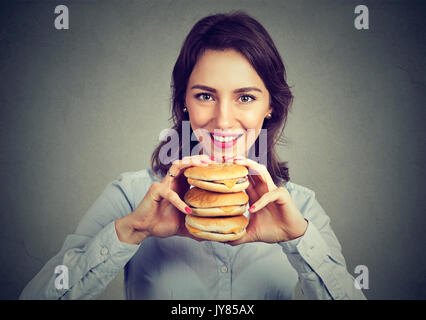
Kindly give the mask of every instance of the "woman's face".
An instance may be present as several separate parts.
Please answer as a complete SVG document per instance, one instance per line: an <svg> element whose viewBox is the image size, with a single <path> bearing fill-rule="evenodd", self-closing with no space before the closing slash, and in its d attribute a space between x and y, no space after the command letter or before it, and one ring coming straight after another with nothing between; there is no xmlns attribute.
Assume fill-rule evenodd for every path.
<svg viewBox="0 0 426 320"><path fill-rule="evenodd" d="M248 157L248 151L258 136L266 115L271 112L269 93L260 77L245 57L237 51L229 49L224 51L206 50L195 65L188 82L185 101L189 116L192 129L200 142L205 152L218 158L241 155Z"/></svg>

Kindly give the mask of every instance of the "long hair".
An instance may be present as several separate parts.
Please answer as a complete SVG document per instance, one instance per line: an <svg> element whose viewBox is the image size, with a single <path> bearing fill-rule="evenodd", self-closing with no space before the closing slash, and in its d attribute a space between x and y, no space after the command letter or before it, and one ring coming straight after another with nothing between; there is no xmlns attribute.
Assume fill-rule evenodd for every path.
<svg viewBox="0 0 426 320"><path fill-rule="evenodd" d="M267 129L267 168L276 185L290 180L288 167L286 162L280 162L275 149L276 145L284 144L283 131L286 123L288 112L293 100L293 96L289 86L287 85L285 68L279 53L273 41L268 33L260 23L245 13L240 11L232 13L211 15L201 19L192 28L184 42L174 67L172 75L172 114L171 119L173 123L172 129L179 133L179 152L173 156L177 159L182 156L182 150L186 150L184 144L189 142L191 151L197 142L191 141L187 142L182 140L182 121L189 120L188 114L183 111L185 104L185 95L189 78L198 59L206 49L219 50L232 49L242 54L251 64L263 81L270 95L270 106L272 110L272 118L264 121L262 129ZM161 163L160 158L160 149L169 142L165 140L161 142L153 152L151 160L151 167L154 173L164 176L172 163ZM259 151L259 136L252 147Z"/></svg>

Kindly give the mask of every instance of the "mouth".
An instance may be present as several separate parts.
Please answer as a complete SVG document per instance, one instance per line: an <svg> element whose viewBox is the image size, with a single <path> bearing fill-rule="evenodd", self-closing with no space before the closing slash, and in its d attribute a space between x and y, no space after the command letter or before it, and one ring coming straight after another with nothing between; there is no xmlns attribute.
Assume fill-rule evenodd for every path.
<svg viewBox="0 0 426 320"><path fill-rule="evenodd" d="M214 134L210 132L210 136L214 145L223 149L229 148L235 146L239 138L243 136L245 134Z"/></svg>

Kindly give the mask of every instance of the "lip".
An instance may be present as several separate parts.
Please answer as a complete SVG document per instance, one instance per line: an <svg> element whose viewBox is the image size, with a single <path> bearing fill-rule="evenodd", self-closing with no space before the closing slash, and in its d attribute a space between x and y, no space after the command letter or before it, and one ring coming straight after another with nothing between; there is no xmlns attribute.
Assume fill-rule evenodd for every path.
<svg viewBox="0 0 426 320"><path fill-rule="evenodd" d="M214 139L213 135L214 134L210 133L210 137L214 145L220 148L225 149L230 148L236 145L239 139L243 136L245 135L241 134L225 134L223 133L219 134L215 134L215 136L228 137L236 137L236 138L230 141L224 142L219 141Z"/></svg>
<svg viewBox="0 0 426 320"><path fill-rule="evenodd" d="M217 136L230 137L235 137L241 135L241 133L237 134L233 133L222 133L210 132L209 131L210 135L214 135L213 134Z"/></svg>

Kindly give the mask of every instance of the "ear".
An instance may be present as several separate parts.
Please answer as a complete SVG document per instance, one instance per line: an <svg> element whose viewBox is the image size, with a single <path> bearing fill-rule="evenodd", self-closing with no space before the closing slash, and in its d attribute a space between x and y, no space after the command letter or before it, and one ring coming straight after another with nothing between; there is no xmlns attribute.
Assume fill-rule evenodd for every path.
<svg viewBox="0 0 426 320"><path fill-rule="evenodd" d="M271 108L269 108L264 117L265 118L267 118L269 114L272 114L273 109Z"/></svg>

